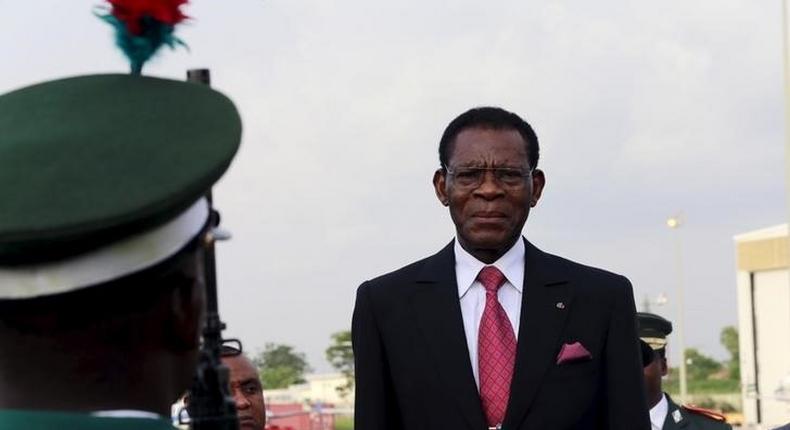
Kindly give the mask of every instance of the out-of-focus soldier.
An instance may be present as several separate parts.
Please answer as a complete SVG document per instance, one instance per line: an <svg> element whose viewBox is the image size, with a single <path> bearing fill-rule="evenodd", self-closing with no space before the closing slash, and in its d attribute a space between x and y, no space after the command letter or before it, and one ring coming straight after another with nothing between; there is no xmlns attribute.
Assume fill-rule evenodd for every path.
<svg viewBox="0 0 790 430"><path fill-rule="evenodd" d="M638 312L637 317L639 338L652 349L652 357L648 356L650 352L643 345L645 387L650 413L651 424L653 430L673 430L677 429L692 430L732 430L731 426L725 422L725 418L716 412L690 405L678 405L672 399L662 388L662 379L668 372L666 355L667 337L672 331L672 323L661 316L652 313Z"/></svg>

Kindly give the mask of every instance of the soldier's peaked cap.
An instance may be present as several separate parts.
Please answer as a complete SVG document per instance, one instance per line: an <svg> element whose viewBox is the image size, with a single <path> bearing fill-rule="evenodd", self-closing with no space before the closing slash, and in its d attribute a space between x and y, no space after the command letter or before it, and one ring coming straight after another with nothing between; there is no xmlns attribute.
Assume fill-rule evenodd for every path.
<svg viewBox="0 0 790 430"><path fill-rule="evenodd" d="M638 336L650 345L655 351L664 348L667 343L666 337L672 332L672 323L666 319L656 314L644 312L638 312L637 316Z"/></svg>
<svg viewBox="0 0 790 430"><path fill-rule="evenodd" d="M166 258L195 237L208 218L208 206L202 197L227 169L238 148L241 136L241 120L231 100L202 84L157 78L114 74L74 77L33 85L0 96L0 290L0 299L24 298L61 293L98 283L148 267ZM117 272L111 266L119 259L124 260Z"/></svg>

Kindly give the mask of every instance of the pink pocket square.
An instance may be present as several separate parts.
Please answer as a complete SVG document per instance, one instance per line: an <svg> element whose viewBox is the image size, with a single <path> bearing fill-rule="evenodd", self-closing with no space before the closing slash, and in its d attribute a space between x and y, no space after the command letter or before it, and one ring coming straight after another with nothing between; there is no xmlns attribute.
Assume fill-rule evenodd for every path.
<svg viewBox="0 0 790 430"><path fill-rule="evenodd" d="M591 353L579 342L575 342L570 344L567 343L562 346L557 357L556 365L580 361L589 360L593 359Z"/></svg>

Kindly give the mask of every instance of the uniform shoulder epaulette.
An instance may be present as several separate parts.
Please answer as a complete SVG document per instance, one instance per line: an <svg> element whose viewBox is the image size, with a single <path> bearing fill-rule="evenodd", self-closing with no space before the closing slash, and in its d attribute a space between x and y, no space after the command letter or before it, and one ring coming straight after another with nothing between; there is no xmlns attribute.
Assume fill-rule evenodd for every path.
<svg viewBox="0 0 790 430"><path fill-rule="evenodd" d="M681 407L690 413L703 416L707 418L722 422L726 422L726 417L723 415L715 411L699 407L692 404L685 404Z"/></svg>

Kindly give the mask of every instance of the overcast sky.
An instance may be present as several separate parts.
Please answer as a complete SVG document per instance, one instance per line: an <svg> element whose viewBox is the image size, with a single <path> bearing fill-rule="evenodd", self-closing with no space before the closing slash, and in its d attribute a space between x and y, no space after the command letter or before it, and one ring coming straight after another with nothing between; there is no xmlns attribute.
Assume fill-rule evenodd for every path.
<svg viewBox="0 0 790 430"><path fill-rule="evenodd" d="M686 343L718 358L727 356L717 340L722 326L736 324L734 234L785 222L781 2L777 0L666 0L658 2L586 1L272 0L194 0L186 10L193 20L176 32L191 49L163 52L145 68L144 74L182 79L187 68L210 67L215 86L236 101L244 121L244 140L236 161L215 191L215 199L234 238L218 250L221 312L231 335L240 337L250 351L260 350L266 342L288 343L305 352L316 370L330 370L323 357L331 333L349 328L356 287L363 281L435 252L453 237L452 223L430 187L439 136L449 120L470 107L493 104L518 112L533 125L539 137L547 186L525 229L525 236L543 250L625 274L634 282L636 302L665 293L670 303L654 310L674 320L677 278L673 232L680 234L686 292ZM126 72L128 65L113 44L110 27L91 14L98 0L0 1L0 93L43 80L85 73ZM685 223L677 233L666 228L666 217L682 212Z"/></svg>

